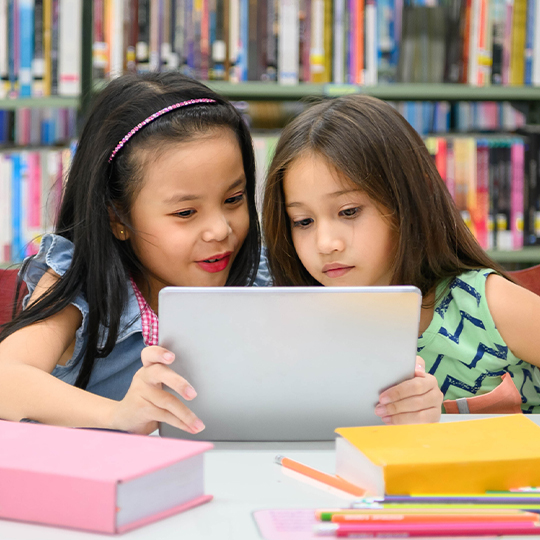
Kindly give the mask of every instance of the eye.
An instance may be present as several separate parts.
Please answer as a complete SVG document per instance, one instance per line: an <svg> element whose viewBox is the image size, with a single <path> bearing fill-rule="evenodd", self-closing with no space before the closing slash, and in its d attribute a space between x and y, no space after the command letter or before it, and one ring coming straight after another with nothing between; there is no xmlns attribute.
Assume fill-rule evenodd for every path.
<svg viewBox="0 0 540 540"><path fill-rule="evenodd" d="M309 218L308 218L296 221L292 220L292 224L293 228L306 228L313 223L313 219Z"/></svg>
<svg viewBox="0 0 540 540"><path fill-rule="evenodd" d="M341 216L350 217L354 217L358 215L361 209L360 207L355 207L351 208L348 208L341 211L340 214Z"/></svg>
<svg viewBox="0 0 540 540"><path fill-rule="evenodd" d="M244 200L245 194L246 193L242 192L226 199L225 202L227 204L236 204Z"/></svg>
<svg viewBox="0 0 540 540"><path fill-rule="evenodd" d="M193 209L188 209L190 210L179 211L181 212L176 212L174 215L184 219L188 218L195 214L197 212Z"/></svg>

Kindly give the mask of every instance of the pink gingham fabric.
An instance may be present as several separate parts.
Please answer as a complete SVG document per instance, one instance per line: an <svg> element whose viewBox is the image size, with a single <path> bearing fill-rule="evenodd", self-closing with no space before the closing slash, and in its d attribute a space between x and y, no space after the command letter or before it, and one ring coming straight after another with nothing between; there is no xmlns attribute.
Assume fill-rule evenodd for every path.
<svg viewBox="0 0 540 540"><path fill-rule="evenodd" d="M138 303L141 315L143 339L146 346L158 345L159 330L158 317L146 301L132 277L130 279L131 283Z"/></svg>

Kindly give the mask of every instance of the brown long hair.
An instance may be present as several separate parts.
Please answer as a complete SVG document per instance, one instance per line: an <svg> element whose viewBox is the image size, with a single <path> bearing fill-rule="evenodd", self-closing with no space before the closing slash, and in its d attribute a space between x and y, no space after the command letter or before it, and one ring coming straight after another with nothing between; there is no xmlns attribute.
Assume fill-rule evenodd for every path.
<svg viewBox="0 0 540 540"><path fill-rule="evenodd" d="M389 104L369 96L351 95L318 103L297 117L282 132L268 175L263 207L263 226L270 269L275 285L287 286L320 285L303 266L293 246L290 223L286 211L283 188L284 174L295 159L307 154L314 154L321 157L342 176L349 179L370 197L374 202L390 211L389 219L398 232L398 243L394 262L392 284L416 285L425 296L443 279L457 276L470 269L492 268L507 278L503 269L484 252L462 219L421 138L402 116Z"/></svg>

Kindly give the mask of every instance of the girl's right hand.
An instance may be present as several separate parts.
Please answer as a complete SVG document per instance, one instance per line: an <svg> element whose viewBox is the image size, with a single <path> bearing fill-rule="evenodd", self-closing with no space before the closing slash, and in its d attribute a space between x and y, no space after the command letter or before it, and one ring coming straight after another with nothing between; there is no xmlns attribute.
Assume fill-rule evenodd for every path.
<svg viewBox="0 0 540 540"><path fill-rule="evenodd" d="M185 405L175 396L163 389L161 385L165 384L187 400L193 399L197 394L191 385L183 378L168 367L174 360L174 354L160 346L150 346L143 349L141 356L143 366L135 374L129 389L124 398L115 404L110 428L140 434L150 434L158 428L158 422L165 422L173 426L193 434L198 433L205 428L203 422Z"/></svg>

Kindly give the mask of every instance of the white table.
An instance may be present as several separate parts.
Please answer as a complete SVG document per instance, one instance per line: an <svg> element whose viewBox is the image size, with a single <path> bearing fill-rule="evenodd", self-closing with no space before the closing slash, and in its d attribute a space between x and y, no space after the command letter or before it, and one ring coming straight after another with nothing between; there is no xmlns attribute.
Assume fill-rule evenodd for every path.
<svg viewBox="0 0 540 540"><path fill-rule="evenodd" d="M252 511L268 508L317 508L347 505L353 497L329 488L316 486L308 480L300 479L273 462L276 454L282 454L327 472L334 472L334 442L323 442L253 443L216 443L215 448L205 455L206 492L215 496L212 502L130 532L118 537L127 540L257 540L261 538L252 515ZM0 540L112 540L110 536L0 520ZM446 415L443 420L462 420L480 417L475 415ZM530 415L535 422L540 425L540 415ZM514 538L532 538L540 540L540 536Z"/></svg>

